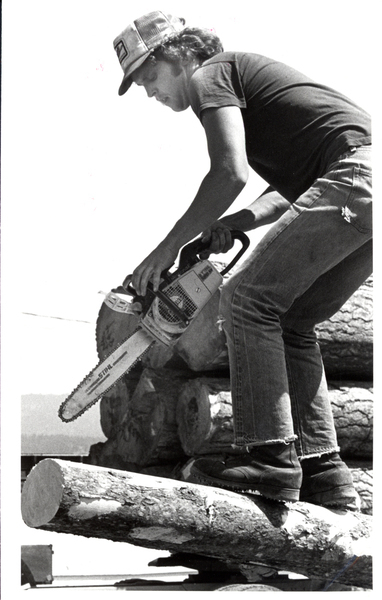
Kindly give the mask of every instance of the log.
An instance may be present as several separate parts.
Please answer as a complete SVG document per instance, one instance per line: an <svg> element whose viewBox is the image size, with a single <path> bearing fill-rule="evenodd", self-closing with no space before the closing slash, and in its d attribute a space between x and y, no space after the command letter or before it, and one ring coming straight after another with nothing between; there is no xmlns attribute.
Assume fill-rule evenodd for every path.
<svg viewBox="0 0 382 600"><path fill-rule="evenodd" d="M372 524L370 516L348 511L332 510L299 502L289 505L272 501L253 495L243 495L215 488L161 478L52 459L44 459L33 468L24 485L22 496L22 517L27 526L45 530L130 543L139 546L177 552L184 552L213 557L238 564L262 563L274 568L300 574L314 579L327 580L337 577L338 582L370 589L372 585L372 572L370 540Z"/></svg>
<svg viewBox="0 0 382 600"><path fill-rule="evenodd" d="M353 295L333 317L326 321L317 325L316 330L326 371L327 377L331 379L343 379L372 381L373 377L373 277L370 277Z"/></svg>
<svg viewBox="0 0 382 600"><path fill-rule="evenodd" d="M223 452L233 453L232 445L234 441L232 405L230 386L230 380L226 378L211 378L203 377L187 381L182 388L177 405L176 416L178 427L178 432L182 447L188 456L193 456Z"/></svg>
<svg viewBox="0 0 382 600"><path fill-rule="evenodd" d="M101 442L91 445L88 455L85 460L86 463L99 466L132 471L133 472L139 472L139 467L134 463L130 461L128 456L121 455L119 447L119 440L120 434L118 433L116 437L106 440L106 442Z"/></svg>
<svg viewBox="0 0 382 600"><path fill-rule="evenodd" d="M196 372L205 371L228 370L229 366L228 355L228 351L225 334L219 321L220 290L217 291L198 316L191 324L182 335L174 347L174 353L183 359L184 362L190 370Z"/></svg>
<svg viewBox="0 0 382 600"><path fill-rule="evenodd" d="M186 458L177 433L176 408L180 391L187 379L181 372L171 370L146 368L143 371L122 419L116 436L119 455L139 468L148 466L177 461L182 461Z"/></svg>
<svg viewBox="0 0 382 600"><path fill-rule="evenodd" d="M341 450L341 456L354 459L356 458L371 459L373 455L373 385L369 382L354 382L346 381L338 382L330 381L328 385L330 398L338 440Z"/></svg>
<svg viewBox="0 0 382 600"><path fill-rule="evenodd" d="M356 380L372 380L373 372L373 309L372 305L373 281L371 276L332 318L318 325L316 329L323 356L324 364L328 377ZM157 343L143 358L141 368L146 367L158 368L163 367L184 369L186 365L191 371L212 371L229 369L228 355L225 337L219 319L220 289L206 306L173 348L165 348ZM98 316L96 332L97 346L100 359L110 352L122 341L135 330L138 323L138 316L116 312L103 302Z"/></svg>
<svg viewBox="0 0 382 600"><path fill-rule="evenodd" d="M373 314L372 297L373 289L372 278L369 278L332 318L318 325L316 329L325 367L328 377L367 380L373 380ZM182 337L173 350L181 356L190 369L202 371L221 369L228 369L229 365L225 337L219 324L219 305L220 291L218 291L208 307L195 321ZM207 343L210 338L213 343Z"/></svg>
<svg viewBox="0 0 382 600"><path fill-rule="evenodd" d="M363 514L373 515L373 472L372 463L363 461L351 461L346 461L352 475L354 486L360 498L360 509Z"/></svg>
<svg viewBox="0 0 382 600"><path fill-rule="evenodd" d="M101 428L106 438L112 439L115 438L121 426L121 422L128 409L129 404L139 381L139 376L132 376L128 377L124 377L115 384L102 398L100 404L100 420Z"/></svg>
<svg viewBox="0 0 382 600"><path fill-rule="evenodd" d="M182 389L177 407L177 417L179 437L185 453L189 456L193 456L225 452L232 453L231 446L234 442L232 404L230 389L230 380L226 378L201 377L188 381ZM371 459L373 448L373 389L370 383L360 382L329 383L329 395L333 408L334 420L342 457Z"/></svg>
<svg viewBox="0 0 382 600"><path fill-rule="evenodd" d="M106 442L99 442L90 446L89 455L83 460L87 464L123 470L127 470L132 472L143 473L176 479L184 464L184 455L181 449L179 457L169 462L162 461L160 464L145 466L140 465L129 460L129 456L121 454L121 447L124 448L120 441L121 433L115 438L106 440Z"/></svg>

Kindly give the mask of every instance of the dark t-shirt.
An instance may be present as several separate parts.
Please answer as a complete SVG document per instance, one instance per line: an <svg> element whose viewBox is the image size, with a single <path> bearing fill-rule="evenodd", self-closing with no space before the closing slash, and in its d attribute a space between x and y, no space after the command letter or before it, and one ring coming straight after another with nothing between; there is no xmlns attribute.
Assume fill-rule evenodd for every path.
<svg viewBox="0 0 382 600"><path fill-rule="evenodd" d="M370 116L349 99L332 89L314 82L304 75L284 64L257 54L234 52L223 52L207 61L195 71L190 82L191 107L202 121L204 109L215 107L236 106L241 109L246 133L246 149L249 165L270 185L290 201L294 201L313 184L316 178L324 174L328 166L350 147L371 143L371 129Z"/></svg>

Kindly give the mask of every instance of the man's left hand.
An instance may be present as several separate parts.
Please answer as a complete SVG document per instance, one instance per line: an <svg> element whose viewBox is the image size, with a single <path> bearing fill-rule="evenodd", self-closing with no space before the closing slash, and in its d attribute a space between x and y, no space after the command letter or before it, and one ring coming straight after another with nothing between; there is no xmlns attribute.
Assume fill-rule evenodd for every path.
<svg viewBox="0 0 382 600"><path fill-rule="evenodd" d="M234 242L231 233L231 229L225 225L222 221L216 221L209 229L203 232L201 238L204 243L209 243L209 248L199 254L202 259L208 258L210 254L227 253L233 246Z"/></svg>

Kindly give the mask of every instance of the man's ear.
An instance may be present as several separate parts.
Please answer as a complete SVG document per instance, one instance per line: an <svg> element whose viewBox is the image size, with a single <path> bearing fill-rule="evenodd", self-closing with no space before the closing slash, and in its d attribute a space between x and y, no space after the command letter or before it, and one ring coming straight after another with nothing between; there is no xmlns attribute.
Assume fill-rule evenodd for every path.
<svg viewBox="0 0 382 600"><path fill-rule="evenodd" d="M186 62L182 61L182 63L179 62L175 63L171 63L171 66L173 75L177 77L178 76L182 73L183 68L187 68L188 61Z"/></svg>

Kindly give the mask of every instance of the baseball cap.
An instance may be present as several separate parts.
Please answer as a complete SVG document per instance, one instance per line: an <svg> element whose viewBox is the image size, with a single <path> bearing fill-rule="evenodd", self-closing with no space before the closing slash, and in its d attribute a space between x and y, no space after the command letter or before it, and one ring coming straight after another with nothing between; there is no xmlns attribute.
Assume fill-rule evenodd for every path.
<svg viewBox="0 0 382 600"><path fill-rule="evenodd" d="M144 62L154 49L158 47L165 41L176 34L184 28L185 20L159 11L153 11L137 19L131 24L114 40L113 45L124 73L124 77L119 88L119 95L123 95L130 87L132 83L131 74Z"/></svg>

